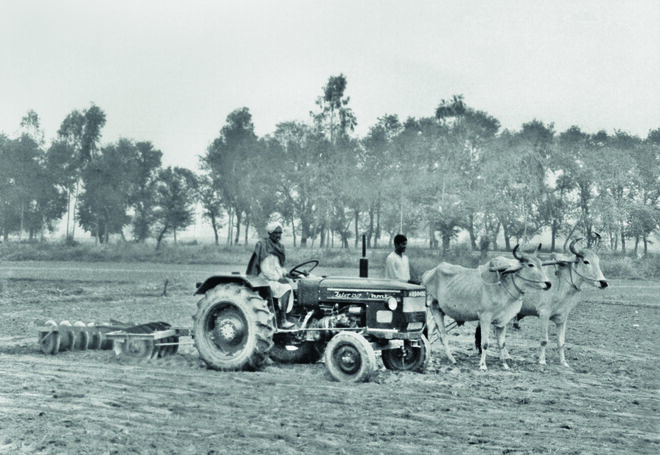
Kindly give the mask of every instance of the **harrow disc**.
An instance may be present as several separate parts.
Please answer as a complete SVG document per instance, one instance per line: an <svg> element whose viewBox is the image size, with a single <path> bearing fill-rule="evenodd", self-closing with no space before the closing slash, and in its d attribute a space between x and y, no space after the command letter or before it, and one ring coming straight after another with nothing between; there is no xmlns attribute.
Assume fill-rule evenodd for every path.
<svg viewBox="0 0 660 455"><path fill-rule="evenodd" d="M90 336L87 328L86 324L81 321L78 321L73 324L74 329L76 333L76 338L74 348L80 350L87 350L88 348Z"/></svg>
<svg viewBox="0 0 660 455"><path fill-rule="evenodd" d="M87 323L87 331L89 336L88 349L94 349L92 350L100 349L102 345L103 341L103 333L96 327L94 322Z"/></svg>
<svg viewBox="0 0 660 455"><path fill-rule="evenodd" d="M50 331L46 332L41 332L39 342L41 351L46 354L56 355L60 348L60 335L58 331L57 323L53 320L47 320L44 325L50 328Z"/></svg>
<svg viewBox="0 0 660 455"><path fill-rule="evenodd" d="M173 355L177 353L178 352L179 342L179 337L177 336L173 336L172 338L172 342L177 344L170 346L170 354Z"/></svg>
<svg viewBox="0 0 660 455"><path fill-rule="evenodd" d="M178 336L170 336L160 341L168 344L164 346L161 346L160 353L160 357L169 356L176 354L178 350L178 346L179 338Z"/></svg>
<svg viewBox="0 0 660 455"><path fill-rule="evenodd" d="M144 338L129 338L125 340L116 340L113 344L113 350L117 356L136 358L144 360L149 360L158 355L158 349L156 349L153 340Z"/></svg>

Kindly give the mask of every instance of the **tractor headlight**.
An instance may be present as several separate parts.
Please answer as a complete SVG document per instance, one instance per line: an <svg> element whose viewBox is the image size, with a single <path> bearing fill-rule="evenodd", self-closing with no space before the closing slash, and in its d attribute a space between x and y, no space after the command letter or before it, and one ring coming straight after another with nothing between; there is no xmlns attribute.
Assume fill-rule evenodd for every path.
<svg viewBox="0 0 660 455"><path fill-rule="evenodd" d="M390 310L393 311L397 309L398 303L397 299L394 297L389 297L387 301L387 305Z"/></svg>

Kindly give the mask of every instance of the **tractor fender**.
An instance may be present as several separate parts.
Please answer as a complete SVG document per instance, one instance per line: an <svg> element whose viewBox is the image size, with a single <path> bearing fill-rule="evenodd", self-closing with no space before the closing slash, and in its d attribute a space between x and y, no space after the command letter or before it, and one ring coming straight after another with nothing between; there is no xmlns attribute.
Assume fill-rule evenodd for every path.
<svg viewBox="0 0 660 455"><path fill-rule="evenodd" d="M196 290L194 295L199 295L204 294L209 290L221 284L235 283L239 285L248 287L255 290L262 288L266 288L270 289L268 281L263 278L257 276L236 274L229 275L215 275L208 278L202 283L196 283Z"/></svg>

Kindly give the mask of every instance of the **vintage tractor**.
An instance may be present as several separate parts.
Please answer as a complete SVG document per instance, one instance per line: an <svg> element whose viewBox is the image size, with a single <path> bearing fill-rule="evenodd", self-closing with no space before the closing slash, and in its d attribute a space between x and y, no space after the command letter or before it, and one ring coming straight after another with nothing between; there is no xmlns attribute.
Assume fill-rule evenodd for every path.
<svg viewBox="0 0 660 455"><path fill-rule="evenodd" d="M259 277L237 273L213 275L198 285L195 294L203 296L197 305L192 336L201 357L210 368L220 370L256 370L262 367L269 356L276 362L291 363L314 363L323 357L326 367L332 377L338 381L357 382L368 380L376 368L376 351L381 353L383 365L392 370L424 371L430 359L430 345L426 335L426 292L423 286L399 281L359 277L334 277L316 276L311 273L318 264L317 259L294 266L289 272L294 289L294 307L286 317L296 325L288 330L277 326L276 311L280 311L267 281Z"/></svg>

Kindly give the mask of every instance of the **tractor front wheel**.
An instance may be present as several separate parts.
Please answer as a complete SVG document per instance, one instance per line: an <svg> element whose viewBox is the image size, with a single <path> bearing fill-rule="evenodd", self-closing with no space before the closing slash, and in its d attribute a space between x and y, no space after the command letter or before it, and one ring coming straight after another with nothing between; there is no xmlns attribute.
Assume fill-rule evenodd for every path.
<svg viewBox="0 0 660 455"><path fill-rule="evenodd" d="M341 332L330 340L325 351L325 362L327 370L334 379L341 382L362 382L367 381L376 369L376 362L375 353L371 345L362 335L352 332Z"/></svg>
<svg viewBox="0 0 660 455"><path fill-rule="evenodd" d="M218 370L257 370L262 367L273 344L273 316L264 300L249 288L232 283L217 286L207 292L204 298L199 301L197 313L193 316L194 322L193 329L195 344L201 357L210 368Z"/></svg>
<svg viewBox="0 0 660 455"><path fill-rule="evenodd" d="M424 372L430 360L430 353L431 351L430 344L426 337L422 335L419 347L413 347L408 340L404 341L404 348L397 348L382 351L382 358L383 364L387 369L401 371L409 371Z"/></svg>

